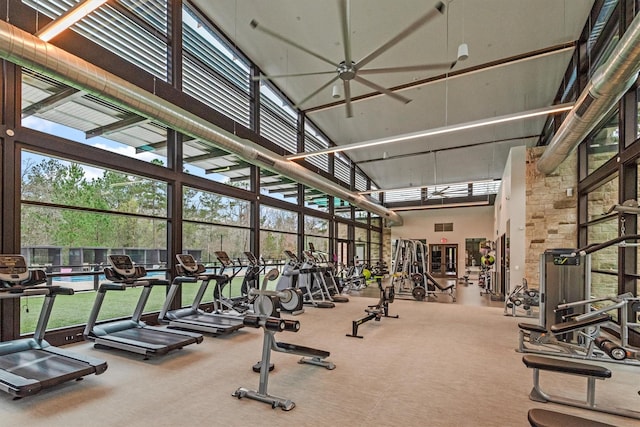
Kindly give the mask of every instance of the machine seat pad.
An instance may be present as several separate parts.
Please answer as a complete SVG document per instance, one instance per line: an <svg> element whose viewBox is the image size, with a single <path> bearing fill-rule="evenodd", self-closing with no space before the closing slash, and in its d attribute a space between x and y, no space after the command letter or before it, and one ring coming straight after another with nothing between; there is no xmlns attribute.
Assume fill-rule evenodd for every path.
<svg viewBox="0 0 640 427"><path fill-rule="evenodd" d="M545 333L547 333L547 330L543 326L530 323L519 322L518 325L519 328L525 330L532 332Z"/></svg>
<svg viewBox="0 0 640 427"><path fill-rule="evenodd" d="M450 284L446 286L443 286L439 284L440 283L434 281L435 286L441 291L447 291L453 288L455 288L455 284Z"/></svg>
<svg viewBox="0 0 640 427"><path fill-rule="evenodd" d="M604 378L609 378L612 376L612 372L607 368L600 366L583 363L531 355L525 355L522 359L524 364L529 368L534 368L544 370L593 377Z"/></svg>
<svg viewBox="0 0 640 427"><path fill-rule="evenodd" d="M549 330L555 334L560 334L564 333L569 332L591 326L610 321L611 319L610 315L606 314L602 314L591 318L579 321L573 320L552 325Z"/></svg>
<svg viewBox="0 0 640 427"><path fill-rule="evenodd" d="M608 424L579 417L543 409L533 408L528 411L528 421L532 427L615 427L614 425Z"/></svg>
<svg viewBox="0 0 640 427"><path fill-rule="evenodd" d="M276 348L277 346L281 351L288 352L305 356L310 357L326 358L330 356L330 352L313 348L288 343L280 342L276 342Z"/></svg>

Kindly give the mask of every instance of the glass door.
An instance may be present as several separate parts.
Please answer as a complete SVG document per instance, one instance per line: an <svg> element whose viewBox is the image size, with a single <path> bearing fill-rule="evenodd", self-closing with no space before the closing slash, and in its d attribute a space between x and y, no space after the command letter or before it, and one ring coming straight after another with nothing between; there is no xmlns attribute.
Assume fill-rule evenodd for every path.
<svg viewBox="0 0 640 427"><path fill-rule="evenodd" d="M444 251L445 255L444 272L445 277L453 277L457 278L458 274L457 273L457 259L458 245L451 244L449 245L445 245L445 249Z"/></svg>
<svg viewBox="0 0 640 427"><path fill-rule="evenodd" d="M442 276L443 270L442 258L443 246L441 245L430 245L430 258L429 267L431 274L438 277Z"/></svg>

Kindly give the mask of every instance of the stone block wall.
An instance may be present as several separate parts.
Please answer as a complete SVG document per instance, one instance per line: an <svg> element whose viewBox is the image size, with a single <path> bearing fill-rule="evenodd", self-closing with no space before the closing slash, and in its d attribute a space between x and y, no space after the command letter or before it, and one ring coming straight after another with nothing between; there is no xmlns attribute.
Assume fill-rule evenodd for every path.
<svg viewBox="0 0 640 427"><path fill-rule="evenodd" d="M391 268L392 264L392 260L393 254L392 255L391 234L391 228L385 226L382 231L382 259L386 262L388 267Z"/></svg>
<svg viewBox="0 0 640 427"><path fill-rule="evenodd" d="M527 251L525 257L525 276L530 287L535 288L539 287L539 262L540 256L547 248L574 248L577 244L577 159L575 151L551 174L547 176L537 171L536 166L537 161L544 151L544 147L535 147L527 150L526 167L526 206L525 247ZM567 188L573 188L572 196L567 195Z"/></svg>

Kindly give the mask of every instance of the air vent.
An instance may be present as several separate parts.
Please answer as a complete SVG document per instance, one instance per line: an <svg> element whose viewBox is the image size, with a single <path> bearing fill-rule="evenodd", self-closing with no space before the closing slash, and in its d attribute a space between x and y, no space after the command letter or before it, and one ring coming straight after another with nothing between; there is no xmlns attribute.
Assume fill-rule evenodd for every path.
<svg viewBox="0 0 640 427"><path fill-rule="evenodd" d="M453 223L435 223L434 226L434 231L437 232L449 232L453 231Z"/></svg>
<svg viewBox="0 0 640 427"><path fill-rule="evenodd" d="M272 160L262 155L258 154L256 160L271 167L275 166L275 161Z"/></svg>
<svg viewBox="0 0 640 427"><path fill-rule="evenodd" d="M595 100L590 94L591 93L587 93L587 95L583 101L575 110L575 114L579 117L583 117L583 116L586 111Z"/></svg>

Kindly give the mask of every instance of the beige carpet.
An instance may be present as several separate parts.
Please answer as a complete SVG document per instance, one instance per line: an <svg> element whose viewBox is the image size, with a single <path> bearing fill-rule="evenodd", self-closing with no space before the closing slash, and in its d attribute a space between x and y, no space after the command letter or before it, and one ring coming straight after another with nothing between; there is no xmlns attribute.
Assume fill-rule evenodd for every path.
<svg viewBox="0 0 640 427"><path fill-rule="evenodd" d="M269 393L294 400L296 407L289 413L249 399L237 400L230 395L240 386L257 390L258 376L250 368L261 357L262 331L248 328L225 338L206 337L203 342L154 360L145 361L129 353L94 349L89 342L69 347L78 352L106 359L110 366L102 376L87 376L83 381L66 384L14 402L7 394L0 395L1 426L26 426L315 426L527 426L526 413L529 408L541 407L579 415L621 426L639 426L640 421L551 404L534 403L528 399L533 374L521 362L522 355L516 352L518 318L504 317L502 308L481 303L477 286L461 287L458 303L397 300L391 306L391 314L400 314L400 319L385 318L380 322L369 322L359 327L364 339L344 337L351 329L351 320L363 316L363 308L376 300L363 297L352 297L350 302L329 310L307 308L307 313L297 317L303 324L300 333L278 333L278 340L329 350L337 368L332 371L310 365L297 364L298 356L273 353L276 369L270 377ZM614 378L597 384L597 401L640 410L640 367L613 365ZM543 373L542 382L550 389L576 390L576 398L583 395L585 380L571 376Z"/></svg>

